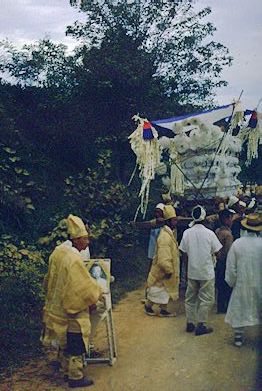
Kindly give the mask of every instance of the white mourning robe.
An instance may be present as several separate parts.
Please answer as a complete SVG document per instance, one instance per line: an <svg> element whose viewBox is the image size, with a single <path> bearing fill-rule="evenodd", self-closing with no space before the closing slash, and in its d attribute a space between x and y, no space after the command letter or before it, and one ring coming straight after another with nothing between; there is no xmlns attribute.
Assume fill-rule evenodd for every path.
<svg viewBox="0 0 262 391"><path fill-rule="evenodd" d="M225 322L230 324L233 328L240 327L257 325L261 323L262 299L262 238L255 236L248 236L239 238L232 244L227 257L227 263L225 277L226 282L233 288L233 290L228 307L227 313L225 318Z"/></svg>

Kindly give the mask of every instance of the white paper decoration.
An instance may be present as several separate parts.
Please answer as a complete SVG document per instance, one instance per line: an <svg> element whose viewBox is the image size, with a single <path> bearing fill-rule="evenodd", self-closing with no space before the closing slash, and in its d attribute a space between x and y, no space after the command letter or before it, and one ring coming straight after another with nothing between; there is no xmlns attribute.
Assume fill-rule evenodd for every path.
<svg viewBox="0 0 262 391"><path fill-rule="evenodd" d="M189 138L184 134L180 134L180 135L175 136L174 140L174 144L178 153L182 154L186 152L189 148L190 142Z"/></svg>
<svg viewBox="0 0 262 391"><path fill-rule="evenodd" d="M165 186L169 189L171 185L170 177L168 176L163 176L162 178L162 182L164 186Z"/></svg>

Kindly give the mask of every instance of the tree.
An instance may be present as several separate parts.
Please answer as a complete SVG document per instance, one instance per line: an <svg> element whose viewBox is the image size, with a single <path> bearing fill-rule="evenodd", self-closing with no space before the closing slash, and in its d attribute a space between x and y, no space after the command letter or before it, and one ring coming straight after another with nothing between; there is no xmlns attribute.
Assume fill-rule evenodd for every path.
<svg viewBox="0 0 262 391"><path fill-rule="evenodd" d="M19 231L22 227L25 217L35 209L32 201L32 190L35 184L30 177L30 173L28 170L23 158L23 154L21 150L20 133L15 127L15 121L10 117L1 101L1 94L0 97L0 132L1 136L0 147L0 236L2 232L10 232L10 228Z"/></svg>
<svg viewBox="0 0 262 391"><path fill-rule="evenodd" d="M214 33L215 29L213 25L203 20L211 11L209 7L199 11L194 11L192 0L98 0L70 0L71 5L79 7L87 15L86 23L75 22L73 26L68 26L67 33L83 41L88 50L94 47L98 48L104 45L115 47L115 42L124 37L139 51L145 51L153 65L150 77L161 78L165 84L165 94L183 104L193 103L198 105L207 103L212 95L214 88L227 84L219 79L223 67L231 64L232 59L228 54L228 49L221 44L207 39ZM138 66L137 74L144 69ZM121 61L118 68L121 68Z"/></svg>
<svg viewBox="0 0 262 391"><path fill-rule="evenodd" d="M62 44L55 44L50 39L46 38L32 44L23 46L21 50L16 49L9 41L1 41L0 44L2 61L1 62L0 69L3 73L2 77L7 76L12 79L15 83L23 87L28 87L32 86L54 88L59 87L60 91L63 86L63 94L72 86L74 79L74 72L77 68L77 65L74 60L74 55L67 55L66 51L67 47Z"/></svg>

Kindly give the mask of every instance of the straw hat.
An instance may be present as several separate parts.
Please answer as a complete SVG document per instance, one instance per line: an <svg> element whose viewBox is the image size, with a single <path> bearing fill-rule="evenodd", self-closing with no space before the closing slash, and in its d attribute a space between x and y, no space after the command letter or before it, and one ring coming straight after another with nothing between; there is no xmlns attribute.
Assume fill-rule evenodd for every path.
<svg viewBox="0 0 262 391"><path fill-rule="evenodd" d="M250 214L245 217L241 222L241 224L243 227L253 231L258 232L262 231L262 216L261 214L253 213L255 214Z"/></svg>

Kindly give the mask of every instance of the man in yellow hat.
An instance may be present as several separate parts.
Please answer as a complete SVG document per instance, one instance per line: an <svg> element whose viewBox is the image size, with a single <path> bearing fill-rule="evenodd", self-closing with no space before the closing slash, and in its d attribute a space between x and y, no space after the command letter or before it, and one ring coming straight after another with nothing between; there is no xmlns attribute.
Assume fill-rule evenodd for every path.
<svg viewBox="0 0 262 391"><path fill-rule="evenodd" d="M157 315L153 309L153 305L156 304L160 307L159 316L164 317L170 317L175 315L167 311L167 305L170 298L174 300L178 299L179 281L179 254L177 242L173 231L177 223L176 212L172 205L166 205L163 209L163 216L165 221L165 225L161 230L157 239L156 249L152 264L147 281L147 300L145 304L145 314L152 316Z"/></svg>
<svg viewBox="0 0 262 391"><path fill-rule="evenodd" d="M78 217L70 214L67 219L68 231L72 243L72 247L61 245L57 246L49 258L49 266L46 281L47 292L44 310L44 329L42 339L43 344L47 346L52 345L53 341L58 341L60 351L61 365L66 379L68 379L68 384L70 388L82 387L86 387L93 384L92 380L84 377L84 367L83 356L86 352L88 348L90 329L90 324L88 308L96 303L102 295L102 289L90 275L83 263L80 252L86 249L89 243L88 233L82 220Z"/></svg>
<svg viewBox="0 0 262 391"><path fill-rule="evenodd" d="M262 312L262 233L262 214L250 214L240 222L246 233L238 239L232 244L227 257L227 261L225 279L229 286L233 288L232 294L229 303L227 313L225 318L225 322L231 325L235 333L234 340L235 346L242 347L243 341L244 327L262 324L262 320L261 316Z"/></svg>

